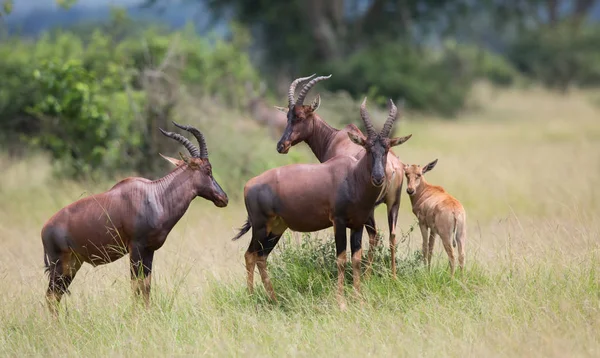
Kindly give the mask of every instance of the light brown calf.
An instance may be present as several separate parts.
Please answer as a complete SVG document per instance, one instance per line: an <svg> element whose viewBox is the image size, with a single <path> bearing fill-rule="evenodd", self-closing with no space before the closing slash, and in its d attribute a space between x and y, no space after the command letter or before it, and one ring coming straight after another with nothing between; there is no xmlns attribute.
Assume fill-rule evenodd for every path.
<svg viewBox="0 0 600 358"><path fill-rule="evenodd" d="M405 165L404 169L407 180L407 192L411 198L412 210L418 219L423 239L423 256L429 270L431 266L431 259L436 234L440 236L450 261L451 276L454 276L455 268L455 259L452 246L457 247L459 265L462 272L465 262L466 212L460 202L449 194L441 187L428 184L422 175L434 168L437 163L437 159L422 168L418 165Z"/></svg>

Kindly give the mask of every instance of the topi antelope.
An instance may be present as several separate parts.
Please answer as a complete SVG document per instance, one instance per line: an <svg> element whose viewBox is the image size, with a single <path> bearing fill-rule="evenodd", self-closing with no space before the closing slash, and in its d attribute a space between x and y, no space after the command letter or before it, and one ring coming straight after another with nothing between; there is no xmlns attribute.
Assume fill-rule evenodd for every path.
<svg viewBox="0 0 600 358"><path fill-rule="evenodd" d="M366 97L361 106L361 117L367 129L367 137L351 131L347 134L354 143L365 148L367 155L357 158L346 156L337 156L324 163L312 164L293 164L269 170L260 175L249 180L244 187L244 196L248 219L233 240L238 239L252 228L252 236L250 244L245 254L248 290L252 294L254 270L257 265L264 286L271 299L276 300L275 294L267 272L267 258L287 228L301 232L313 232L333 226L336 246L338 277L337 297L341 308L345 307L343 296L343 286L347 244L346 227L351 229L350 243L352 255L353 285L356 292L360 292L360 268L363 226L371 214L384 185L386 157L390 147L399 145L409 139L411 135L400 138L388 138L397 115L397 108L390 99L391 107L388 118L381 132L377 134L366 111Z"/></svg>
<svg viewBox="0 0 600 358"><path fill-rule="evenodd" d="M247 109L253 119L263 126L267 127L268 130L271 137L276 138L286 129L287 119L285 115L278 110L268 104L264 97L266 90L265 82L260 82L259 92L255 92L250 83L246 83L246 91L249 97L247 104Z"/></svg>
<svg viewBox="0 0 600 358"><path fill-rule="evenodd" d="M338 155L345 155L360 158L366 154L365 149L352 143L347 134L351 132L362 135L361 131L353 123L340 130L333 128L324 121L315 113L321 103L319 94L310 105L304 105L304 100L309 90L318 82L331 76L321 76L313 79L303 86L297 100L294 100L295 89L298 84L313 77L314 75L297 79L290 86L288 96L288 107L277 107L287 113L287 125L283 134L277 145L278 153L286 154L291 147L301 142L307 143L319 161L324 162ZM383 195L376 205L386 202L389 228L389 237L391 257L395 258L396 238L396 227L403 183L404 173L404 165L390 149L391 155L387 155L386 176L386 183ZM373 261L373 248L379 244L374 217L372 214L366 224L370 245L368 256L367 276L370 272ZM396 278L396 262L394 258L391 264L392 276Z"/></svg>
<svg viewBox="0 0 600 358"><path fill-rule="evenodd" d="M162 246L171 230L184 214L194 198L199 196L211 201L218 207L226 207L229 198L213 177L204 135L195 127L173 124L193 134L199 142L199 149L183 136L160 129L162 134L182 144L189 151L191 158L181 154L181 160L162 156L177 167L168 174L156 181L134 177L124 179L105 192L80 199L57 212L44 226L41 233L46 270L49 275L49 284L46 296L51 313L57 315L57 308L63 294L68 292L68 287L84 261L94 266L113 262L129 252L132 284L132 288L137 295L142 294L145 302L149 303L152 264L154 252Z"/></svg>
<svg viewBox="0 0 600 358"><path fill-rule="evenodd" d="M458 246L458 259L461 272L464 268L465 257L466 223L466 213L460 202L449 194L441 187L428 184L423 175L434 168L437 163L437 159L422 168L418 165L406 165L404 169L407 180L407 192L411 198L412 210L418 219L419 224L423 239L422 253L429 270L431 266L431 259L436 235L440 236L449 259L450 263L451 275L454 276L455 268L455 260L452 246Z"/></svg>

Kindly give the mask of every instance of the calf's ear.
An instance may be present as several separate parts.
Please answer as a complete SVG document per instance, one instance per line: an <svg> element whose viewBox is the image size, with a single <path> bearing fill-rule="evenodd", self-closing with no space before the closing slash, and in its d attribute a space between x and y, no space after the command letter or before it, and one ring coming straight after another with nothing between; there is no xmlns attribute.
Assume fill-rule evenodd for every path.
<svg viewBox="0 0 600 358"><path fill-rule="evenodd" d="M438 159L435 159L435 160L429 163L425 166L424 166L422 170L422 174L424 174L429 171L433 169L436 166Z"/></svg>

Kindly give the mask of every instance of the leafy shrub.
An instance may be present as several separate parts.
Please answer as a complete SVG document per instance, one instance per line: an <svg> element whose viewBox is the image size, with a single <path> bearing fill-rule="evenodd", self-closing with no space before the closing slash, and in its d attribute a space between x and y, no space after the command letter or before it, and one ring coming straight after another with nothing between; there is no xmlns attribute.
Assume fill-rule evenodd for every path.
<svg viewBox="0 0 600 358"><path fill-rule="evenodd" d="M509 86L514 84L519 75L518 71L514 67L506 58L498 54L492 52L484 48L479 48L475 46L467 44L460 44L455 41L446 41L445 44L446 51L448 51L459 57L470 70L474 78L485 79L498 86Z"/></svg>
<svg viewBox="0 0 600 358"><path fill-rule="evenodd" d="M392 44L378 45L363 49L344 61L332 64L327 70L331 72L335 71L335 76L323 83L331 90L347 90L355 99L368 94L372 102L384 105L388 98L397 99L403 98L411 108L439 113L443 115L452 116L464 106L466 98L471 86L471 75L465 71L460 57L445 54L436 57L431 54L425 54L401 43Z"/></svg>
<svg viewBox="0 0 600 358"><path fill-rule="evenodd" d="M0 44L0 55L5 59L0 65L0 75L3 79L3 85L0 89L0 124L4 130L0 133L0 146L13 138L22 138L25 143L38 145L51 153L60 169L58 173L74 177L87 176L93 172L111 175L119 170L153 172L161 160L157 155L159 135L155 135L156 127L169 125L170 111L162 111L158 122L154 112L156 105L155 96L150 98L152 106L147 106L149 90L161 98L165 88L148 88L156 84L144 80L148 70L152 70L169 83L174 100L164 105L169 106L176 102L181 89L192 88L201 95L216 99L234 108L241 105L246 81L257 82L258 76L248 57L246 49L249 43L249 35L243 28L235 27L230 39L211 44L208 38L198 36L191 26L178 32L168 33L158 28L148 28L142 31L132 26L120 26L116 34L91 28L85 32L53 31L45 34L35 41L18 38L10 38Z"/></svg>
<svg viewBox="0 0 600 358"><path fill-rule="evenodd" d="M86 70L81 62L73 59L61 64L51 61L42 65L33 75L44 97L28 110L40 120L40 133L31 141L48 150L58 162L60 172L71 177L89 176L94 168L103 168L104 171L113 172L131 165L128 154L141 144L140 133L134 126L129 99L122 91L119 85L119 79L124 79L124 70L113 65L105 77L98 79L93 71Z"/></svg>
<svg viewBox="0 0 600 358"><path fill-rule="evenodd" d="M600 84L600 46L600 27L594 26L575 27L569 21L555 25L555 27L543 26L528 32L518 38L511 46L508 53L508 57L520 71L532 78L541 82L550 88L566 91L572 85L592 86Z"/></svg>

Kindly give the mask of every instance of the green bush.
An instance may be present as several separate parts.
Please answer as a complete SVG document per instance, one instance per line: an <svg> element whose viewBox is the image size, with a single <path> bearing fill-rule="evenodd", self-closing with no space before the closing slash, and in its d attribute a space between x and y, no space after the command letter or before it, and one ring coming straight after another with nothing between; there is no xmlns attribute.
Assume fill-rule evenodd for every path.
<svg viewBox="0 0 600 358"><path fill-rule="evenodd" d="M139 29L129 25L120 29L117 34L92 28L80 32L54 31L45 34L35 41L14 37L0 43L0 55L4 60L0 65L0 76L4 80L0 92L0 124L4 130L0 133L0 145L5 145L15 138L21 138L24 143L36 145L50 152L62 174L77 177L101 173L111 175L120 170L133 170L145 173L154 172L156 161L160 162L157 152L156 126L168 126L170 111L162 112L158 122L154 112L155 108L146 107L148 92L153 90L152 107L156 106L155 98L162 99L165 88L154 88L143 79L148 69L160 74L170 87L166 90L173 93L176 101L181 89L191 89L203 96L214 98L234 108L243 105L244 84L248 81L257 82L258 76L247 55L249 33L241 27L234 27L231 39L211 43L208 38L198 36L191 26L177 32L168 33L158 28ZM122 29L129 29L133 32L127 33Z"/></svg>
<svg viewBox="0 0 600 358"><path fill-rule="evenodd" d="M47 62L34 72L34 78L39 89L44 95L29 111L40 121L40 133L30 141L49 151L57 161L59 172L71 177L90 176L95 168L102 168L104 173L111 174L118 170L132 166L130 154L141 144L140 131L134 124L129 98L122 92L122 81L127 81L124 70L115 65L111 66L103 78L98 78L94 72L86 69L80 61L69 60L61 64L54 61ZM140 100L137 93L134 98Z"/></svg>
<svg viewBox="0 0 600 358"><path fill-rule="evenodd" d="M446 51L448 51L459 57L470 70L473 76L478 79L486 79L495 85L504 87L513 85L519 76L518 72L510 62L504 57L500 55L483 48L467 44L459 44L455 41L446 41L445 44Z"/></svg>
<svg viewBox="0 0 600 358"><path fill-rule="evenodd" d="M451 54L444 54L436 57L431 53L424 53L406 45L398 43L394 44L376 45L363 49L347 59L331 65L326 70L336 73L330 80L323 83L332 91L343 90L347 91L356 99L368 94L372 102L384 105L389 97L395 100L402 98L406 100L408 106L415 109L435 112L447 116L454 116L464 105L472 83L471 74L466 71L460 58Z"/></svg>
<svg viewBox="0 0 600 358"><path fill-rule="evenodd" d="M597 86L600 82L600 46L600 26L593 26L575 27L571 22L564 22L553 27L547 26L542 26L519 37L510 47L508 56L518 69L528 76L546 85L547 87L565 91L572 85L589 86Z"/></svg>

